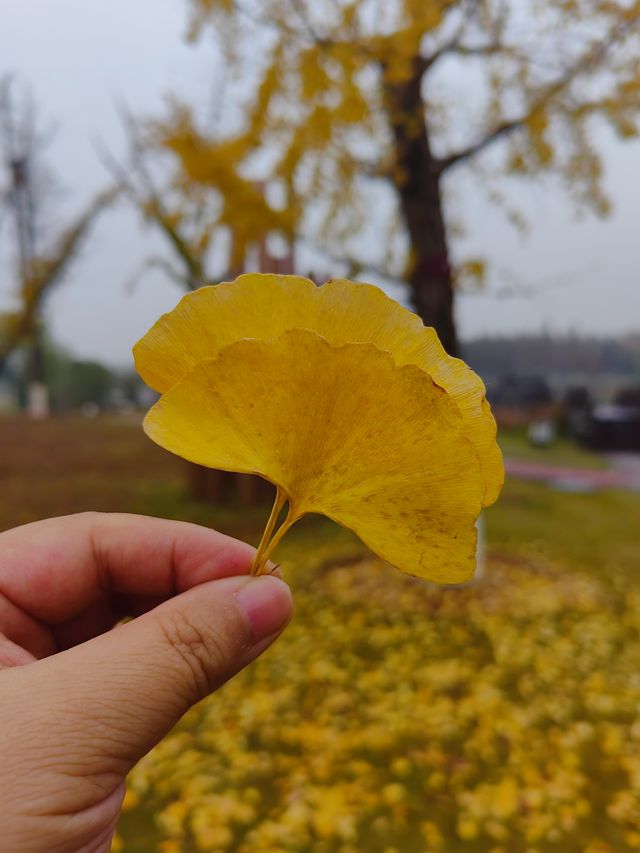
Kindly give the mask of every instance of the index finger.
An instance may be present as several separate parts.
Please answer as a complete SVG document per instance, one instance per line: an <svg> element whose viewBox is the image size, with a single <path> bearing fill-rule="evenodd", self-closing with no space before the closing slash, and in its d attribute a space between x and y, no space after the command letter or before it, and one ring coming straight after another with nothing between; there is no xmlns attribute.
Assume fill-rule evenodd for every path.
<svg viewBox="0 0 640 853"><path fill-rule="evenodd" d="M116 596L136 596L164 599L207 581L248 572L255 552L251 546L220 533L194 524L126 514L85 513L28 524L0 534L0 594L30 617L50 625L65 622L105 598Z"/></svg>

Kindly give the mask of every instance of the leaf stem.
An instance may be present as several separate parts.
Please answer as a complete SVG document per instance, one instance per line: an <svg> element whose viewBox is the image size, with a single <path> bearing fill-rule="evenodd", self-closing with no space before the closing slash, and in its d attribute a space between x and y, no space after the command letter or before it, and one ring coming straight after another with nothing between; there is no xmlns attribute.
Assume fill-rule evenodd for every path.
<svg viewBox="0 0 640 853"><path fill-rule="evenodd" d="M290 510L285 519L280 527L265 548L262 559L262 565L258 567L256 574L260 574L262 569L268 560L271 554L286 533L290 528L298 519L298 517L293 517Z"/></svg>
<svg viewBox="0 0 640 853"><path fill-rule="evenodd" d="M274 503L259 544L251 567L250 574L255 575L260 574L262 569L268 558L268 554L271 550L270 544L278 518L287 501L286 495L277 487Z"/></svg>

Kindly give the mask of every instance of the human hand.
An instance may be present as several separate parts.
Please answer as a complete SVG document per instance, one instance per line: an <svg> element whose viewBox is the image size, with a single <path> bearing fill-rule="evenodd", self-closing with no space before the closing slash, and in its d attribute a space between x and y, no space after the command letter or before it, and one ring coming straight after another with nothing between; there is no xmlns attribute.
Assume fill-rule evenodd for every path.
<svg viewBox="0 0 640 853"><path fill-rule="evenodd" d="M0 849L16 853L102 853L109 850L124 795L126 774L170 729L189 707L216 689L269 646L291 617L291 597L287 585L274 576L251 577L247 574L255 551L245 544L196 525L128 515L85 514L29 524L0 535ZM128 623L117 624L125 614L137 617Z"/></svg>

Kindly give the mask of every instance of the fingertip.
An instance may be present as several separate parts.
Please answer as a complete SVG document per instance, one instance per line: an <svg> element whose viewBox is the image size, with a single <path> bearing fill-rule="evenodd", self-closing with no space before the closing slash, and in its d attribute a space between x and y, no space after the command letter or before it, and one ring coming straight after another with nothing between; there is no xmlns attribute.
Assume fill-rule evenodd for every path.
<svg viewBox="0 0 640 853"><path fill-rule="evenodd" d="M239 589L234 595L236 603L243 614L248 625L253 639L256 643L278 633L284 629L290 620L293 612L293 601L290 587L281 579L270 574L253 578Z"/></svg>

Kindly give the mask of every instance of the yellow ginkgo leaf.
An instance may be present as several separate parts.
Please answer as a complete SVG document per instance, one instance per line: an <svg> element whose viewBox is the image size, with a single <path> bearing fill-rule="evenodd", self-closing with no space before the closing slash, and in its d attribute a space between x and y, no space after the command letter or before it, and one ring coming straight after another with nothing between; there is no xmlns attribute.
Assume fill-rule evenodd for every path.
<svg viewBox="0 0 640 853"><path fill-rule="evenodd" d="M334 345L346 343L369 343L392 354L397 365L413 364L425 372L454 399L461 412L467 437L473 445L479 461L485 488L482 500L484 507L493 503L499 494L504 478L502 458L496 439L496 426L486 399L483 382L462 360L447 356L433 328L424 326L420 318L400 305L375 286L334 279L319 287L307 279L295 276L247 274L230 283L202 288L184 297L174 310L161 318L134 348L137 369L144 380L158 392L165 392L202 360L215 358L226 345L243 338L273 339L292 328L312 329Z"/></svg>
<svg viewBox="0 0 640 853"><path fill-rule="evenodd" d="M161 446L195 463L225 470L258 474L277 485L277 499L253 568L259 573L279 539L296 520L308 513L321 513L354 530L371 549L403 571L439 582L461 582L471 578L475 564L476 540L475 522L481 509L484 485L475 449L466 436L464 420L454 400L416 365L398 366L391 355L370 344L347 343L336 347L311 330L293 329L274 340L243 339L224 347L215 359L202 361L181 377L150 410L145 420L145 432ZM280 528L274 533L279 513L288 502L288 513Z"/></svg>

